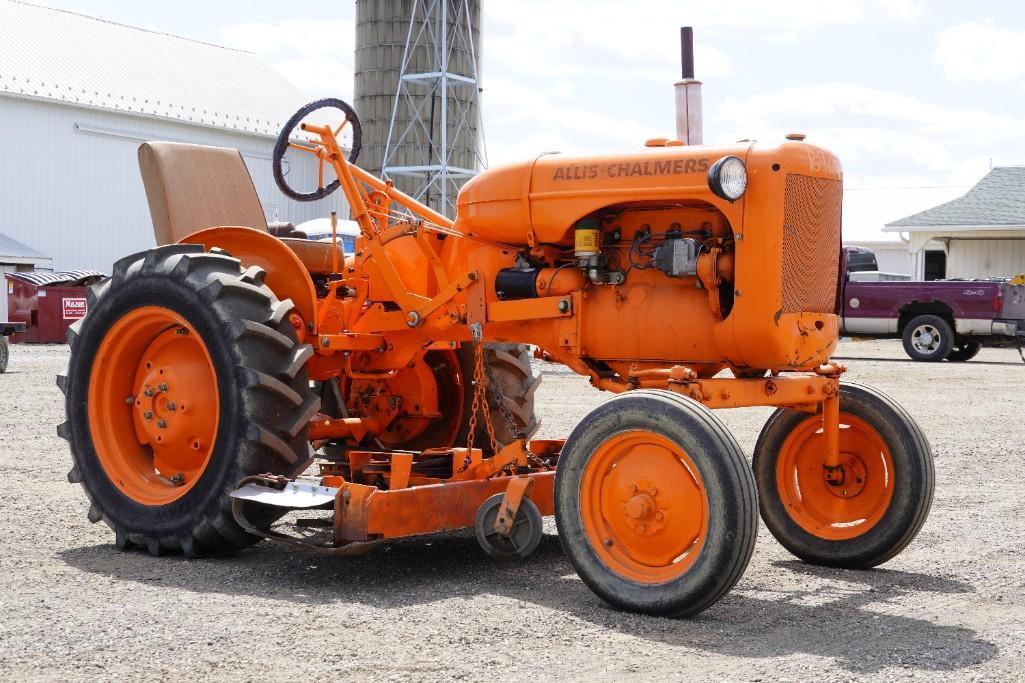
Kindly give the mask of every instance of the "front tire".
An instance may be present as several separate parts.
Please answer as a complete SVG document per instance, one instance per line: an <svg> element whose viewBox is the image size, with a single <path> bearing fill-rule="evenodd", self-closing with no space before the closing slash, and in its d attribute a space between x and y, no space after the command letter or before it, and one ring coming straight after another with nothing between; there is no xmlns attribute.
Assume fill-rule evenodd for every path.
<svg viewBox="0 0 1025 683"><path fill-rule="evenodd" d="M637 390L618 395L591 412L572 432L560 456L555 483L555 510L560 539L569 559L583 581L601 598L617 608L649 614L679 617L693 615L713 605L733 587L743 573L753 552L757 530L757 498L753 476L741 448L719 419L700 403L666 391Z"/></svg>
<svg viewBox="0 0 1025 683"><path fill-rule="evenodd" d="M938 362L947 357L951 350L955 338L950 324L944 318L930 314L918 316L909 321L905 328L902 336L903 346L908 356L913 360L928 362Z"/></svg>
<svg viewBox="0 0 1025 683"><path fill-rule="evenodd" d="M256 267L243 271L239 261L225 255L204 253L199 245L168 245L119 260L110 279L89 290L89 314L69 329L71 352L68 374L57 379L66 395L66 419L57 432L69 442L74 463L68 480L82 484L90 502L89 519L113 527L118 547L145 546L154 556L170 550L196 555L237 550L255 541L234 522L229 495L242 477L268 472L293 476L306 468L311 454L306 427L320 402L311 392L304 365L313 349L299 344L286 315L293 309L290 301L279 301L263 283L264 271Z"/></svg>
<svg viewBox="0 0 1025 683"><path fill-rule="evenodd" d="M842 382L840 390L841 431L840 438L842 475L840 483L832 484L825 480L823 443L820 416L787 409L777 410L765 425L754 448L753 469L757 481L762 519L773 536L789 551L808 563L852 569L867 569L892 559L912 541L928 517L936 479L930 445L914 419L890 397L865 385Z"/></svg>

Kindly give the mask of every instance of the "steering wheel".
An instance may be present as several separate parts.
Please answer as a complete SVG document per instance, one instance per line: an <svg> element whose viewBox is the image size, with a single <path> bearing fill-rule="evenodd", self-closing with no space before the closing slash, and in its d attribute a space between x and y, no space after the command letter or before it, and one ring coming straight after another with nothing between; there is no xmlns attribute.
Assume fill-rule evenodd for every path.
<svg viewBox="0 0 1025 683"><path fill-rule="evenodd" d="M321 145L311 141L310 146L290 143L291 134L309 114L320 109L333 108L340 110L344 114L345 120L333 133L337 136L347 123L352 125L352 147L347 163L353 163L357 158L361 148L362 128L357 114L349 104L337 98L327 98L312 102L302 107L286 122L278 136L273 150L272 165L275 182L283 194L297 201L307 202L322 199L338 189L340 183L337 178L325 186L321 186L313 192L300 192L295 190L286 182L282 166L282 160L290 146L315 154ZM321 168L318 176L322 181L324 158L317 158Z"/></svg>

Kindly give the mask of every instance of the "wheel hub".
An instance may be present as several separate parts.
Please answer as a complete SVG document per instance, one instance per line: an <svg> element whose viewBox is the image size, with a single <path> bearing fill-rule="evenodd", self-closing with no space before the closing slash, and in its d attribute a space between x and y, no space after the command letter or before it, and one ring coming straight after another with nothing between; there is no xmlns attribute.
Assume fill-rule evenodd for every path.
<svg viewBox="0 0 1025 683"><path fill-rule="evenodd" d="M913 335L914 341L914 345L919 352L928 353L933 352L938 347L940 339L938 330L928 325L924 325L916 329Z"/></svg>
<svg viewBox="0 0 1025 683"><path fill-rule="evenodd" d="M623 509L627 525L632 528L634 532L644 535L651 535L663 529L667 523L666 509L670 506L664 496L659 497L659 490L648 482L640 482L631 486L624 504Z"/></svg>
<svg viewBox="0 0 1025 683"><path fill-rule="evenodd" d="M833 495L839 498L852 498L860 494L864 489L867 476L867 470L864 464L857 455L842 452L841 456L846 460L834 469L823 465L823 478L827 485L826 490Z"/></svg>

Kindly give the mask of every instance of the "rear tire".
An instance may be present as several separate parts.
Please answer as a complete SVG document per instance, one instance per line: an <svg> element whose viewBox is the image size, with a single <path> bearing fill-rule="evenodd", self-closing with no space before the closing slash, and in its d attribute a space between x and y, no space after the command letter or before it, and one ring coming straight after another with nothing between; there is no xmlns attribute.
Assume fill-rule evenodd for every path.
<svg viewBox="0 0 1025 683"><path fill-rule="evenodd" d="M307 424L321 403L310 389L304 364L313 353L309 346L300 345L287 318L293 303L279 300L263 283L264 271L256 266L243 271L239 261L225 255L204 253L200 245L168 245L122 259L115 264L113 277L89 289L89 314L68 330L71 353L68 374L57 379L66 396L67 421L58 427L58 434L69 441L74 464L67 478L82 485L90 502L89 520L105 522L115 531L117 547L145 546L154 556L170 550L195 555L238 550L255 541L234 522L229 495L242 477L269 472L293 477L305 469L312 454L307 438ZM140 342L117 355L108 353L124 340L108 335L112 327L146 311L155 311L160 337L173 330L182 337L196 336L205 348L211 369L194 377L214 377L215 387L186 381L186 375L164 392L193 407L212 394L217 416L205 462L191 482L175 482L156 462L161 449L141 433L137 407L120 396L141 397L138 372L105 374L104 367L130 367L152 357L154 341L146 348L148 328L132 333ZM185 411L183 407L166 416L168 442ZM274 519L254 512L251 518L262 527ZM188 458L187 449L168 449L171 458ZM161 312L180 322L164 325ZM183 493L166 488L177 484Z"/></svg>
<svg viewBox="0 0 1025 683"><path fill-rule="evenodd" d="M952 362L965 362L971 360L978 354L982 347L981 343L973 341L969 341L958 345L951 350L946 359Z"/></svg>
<svg viewBox="0 0 1025 683"><path fill-rule="evenodd" d="M560 539L569 560L583 581L604 601L621 609L655 615L681 617L696 614L716 603L736 584L747 566L754 548L758 524L755 482L744 453L722 422L707 407L668 391L634 390L614 397L590 413L574 428L560 456L555 483L555 510Z"/></svg>
<svg viewBox="0 0 1025 683"><path fill-rule="evenodd" d="M0 374L4 373L7 368L9 360L10 350L9 342L6 337L0 335Z"/></svg>
<svg viewBox="0 0 1025 683"><path fill-rule="evenodd" d="M505 404L512 414L516 430L529 440L541 426L535 411L535 394L543 379L534 373L530 360L531 354L528 345L505 343L495 343L485 345L484 362L490 366L505 400ZM456 443L465 444L469 430L470 411L475 388L474 375L474 346L468 343L459 349L458 354L466 389L464 423ZM496 394L489 388L486 395L497 442L500 448L520 438L503 417ZM490 448L482 421L479 416L475 443Z"/></svg>
<svg viewBox="0 0 1025 683"><path fill-rule="evenodd" d="M790 552L808 563L851 569L868 569L893 558L912 541L926 520L931 506L935 482L934 465L928 440L912 417L890 397L866 385L841 383L840 395L841 425L841 458L844 482L836 487L823 483L819 416L787 409L777 410L765 425L754 449L753 468L758 485L761 516L770 532Z"/></svg>
<svg viewBox="0 0 1025 683"><path fill-rule="evenodd" d="M927 314L918 316L909 321L905 328L902 336L903 346L908 356L914 360L928 362L939 362L948 356L953 345L954 335L950 323L943 318L936 315Z"/></svg>

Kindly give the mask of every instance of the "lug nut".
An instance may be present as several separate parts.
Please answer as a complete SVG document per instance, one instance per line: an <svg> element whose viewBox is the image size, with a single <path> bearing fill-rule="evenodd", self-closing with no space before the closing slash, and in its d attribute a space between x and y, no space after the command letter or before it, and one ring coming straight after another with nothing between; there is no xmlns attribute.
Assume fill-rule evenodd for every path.
<svg viewBox="0 0 1025 683"><path fill-rule="evenodd" d="M161 429L163 429L167 427L167 425L166 421L161 419L157 421L157 427Z"/></svg>
<svg viewBox="0 0 1025 683"><path fill-rule="evenodd" d="M155 393L153 389L151 388L145 388L147 389L143 392L146 397L153 397Z"/></svg>
<svg viewBox="0 0 1025 683"><path fill-rule="evenodd" d="M147 411L143 413L143 418L148 421L153 419L153 414L151 411Z"/></svg>
<svg viewBox="0 0 1025 683"><path fill-rule="evenodd" d="M135 401L135 397L133 396L129 396L125 398L125 403L129 405L132 405Z"/></svg>
<svg viewBox="0 0 1025 683"><path fill-rule="evenodd" d="M162 392L167 392L168 390L168 385L165 383L161 383L159 386L159 390Z"/></svg>
<svg viewBox="0 0 1025 683"><path fill-rule="evenodd" d="M168 402L166 407L168 411L173 412L176 410L176 404L173 402Z"/></svg>

